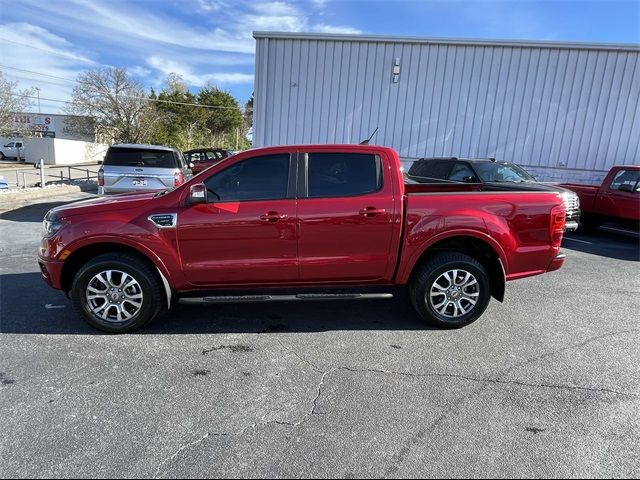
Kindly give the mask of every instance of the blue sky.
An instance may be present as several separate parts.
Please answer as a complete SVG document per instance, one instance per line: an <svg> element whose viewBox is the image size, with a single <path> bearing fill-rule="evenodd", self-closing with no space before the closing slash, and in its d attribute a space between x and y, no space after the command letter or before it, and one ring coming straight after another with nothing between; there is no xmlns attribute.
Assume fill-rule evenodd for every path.
<svg viewBox="0 0 640 480"><path fill-rule="evenodd" d="M76 76L82 71L107 65L127 67L135 78L148 88L162 89L167 73L180 73L194 91L208 82L229 90L243 103L253 92L254 44L251 32L258 30L438 37L575 41L625 43L640 43L640 1L551 0L547 1L421 0L155 0L122 1L118 0L0 0L0 69L8 78L19 81L21 87L38 87L42 98L69 100ZM55 113L62 110L64 103L41 100L42 113Z"/></svg>

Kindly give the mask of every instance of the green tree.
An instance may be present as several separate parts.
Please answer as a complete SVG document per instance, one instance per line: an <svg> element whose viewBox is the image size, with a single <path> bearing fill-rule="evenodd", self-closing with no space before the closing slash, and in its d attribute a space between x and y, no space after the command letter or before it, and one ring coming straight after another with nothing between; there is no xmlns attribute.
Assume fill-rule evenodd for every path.
<svg viewBox="0 0 640 480"><path fill-rule="evenodd" d="M171 145L186 150L201 146L208 136L205 131L203 125L205 118L205 113L203 108L195 106L197 99L195 95L189 91L188 87L180 75L171 73L167 79L167 87L160 92L158 96L159 102L155 102L155 107L160 113L162 119L154 137L154 142L166 145Z"/></svg>
<svg viewBox="0 0 640 480"><path fill-rule="evenodd" d="M240 137L239 132L243 125L243 115L236 99L232 96L230 92L222 90L214 86L208 85L198 93L197 98L199 104L214 107L205 109L203 126L208 130L212 147L230 147L235 148L235 143L240 143L232 140L234 137Z"/></svg>

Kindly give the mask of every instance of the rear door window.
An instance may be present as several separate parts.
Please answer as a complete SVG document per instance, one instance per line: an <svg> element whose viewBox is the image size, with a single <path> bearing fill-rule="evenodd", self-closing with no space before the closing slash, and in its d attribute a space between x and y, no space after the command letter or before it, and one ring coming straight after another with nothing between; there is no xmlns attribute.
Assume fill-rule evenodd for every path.
<svg viewBox="0 0 640 480"><path fill-rule="evenodd" d="M362 195L380 190L382 186L382 173L380 157L372 154L334 153L310 153L308 157L308 196L313 198L322 197L351 196Z"/></svg>
<svg viewBox="0 0 640 480"><path fill-rule="evenodd" d="M177 161L173 151L142 149L109 148L103 165L112 166L140 167L155 168L177 168Z"/></svg>

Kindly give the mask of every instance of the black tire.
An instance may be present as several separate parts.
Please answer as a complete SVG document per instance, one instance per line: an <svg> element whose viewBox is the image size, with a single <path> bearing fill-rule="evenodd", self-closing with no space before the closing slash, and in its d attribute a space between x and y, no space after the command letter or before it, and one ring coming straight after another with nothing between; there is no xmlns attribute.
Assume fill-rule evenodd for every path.
<svg viewBox="0 0 640 480"><path fill-rule="evenodd" d="M488 306L491 297L489 277L484 267L472 257L461 253L453 252L444 252L435 255L427 261L413 277L409 290L412 303L417 312L428 322L439 327L448 328L460 328L470 324L480 317ZM454 270L458 270L458 275L451 286L455 290L448 289L441 294L443 285L442 280L445 275L452 277ZM461 283L463 278L469 278L469 282L477 282L466 287ZM440 301L444 302L438 311L435 307L441 305ZM461 314L460 309L467 312ZM475 304L470 303L475 299ZM470 274L471 278L465 275Z"/></svg>
<svg viewBox="0 0 640 480"><path fill-rule="evenodd" d="M0 160L5 160L6 157L5 157L4 153L0 152Z"/></svg>
<svg viewBox="0 0 640 480"><path fill-rule="evenodd" d="M165 301L164 292L155 272L143 261L134 255L109 253L101 255L93 259L79 269L73 281L71 292L71 297L74 307L87 323L99 330L111 333L127 333L137 330L152 321L165 307ZM127 312L131 317L125 320L107 319L93 312L89 306L88 292L89 282L95 281L96 275L109 270L114 271L114 279L124 283L124 277L120 272L128 275L137 282L134 293L142 294L141 305L134 313ZM120 317L118 312L119 306L114 306L101 309L108 317L112 315L115 307L115 314ZM122 309L134 309L133 304L125 301L120 304ZM114 295L107 290L115 290L105 283L101 283L106 286L106 296ZM105 298L103 306L108 302Z"/></svg>

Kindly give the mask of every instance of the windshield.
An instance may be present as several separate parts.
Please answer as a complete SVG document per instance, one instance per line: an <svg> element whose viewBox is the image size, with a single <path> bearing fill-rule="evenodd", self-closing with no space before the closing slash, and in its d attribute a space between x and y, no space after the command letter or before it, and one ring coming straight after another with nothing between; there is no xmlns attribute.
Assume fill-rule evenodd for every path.
<svg viewBox="0 0 640 480"><path fill-rule="evenodd" d="M476 162L473 166L483 182L514 182L518 183L523 182L536 182L535 178L534 178L521 168L514 164L509 164L493 162Z"/></svg>

